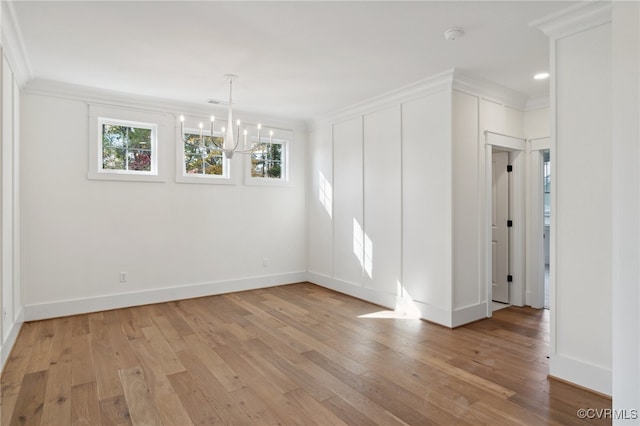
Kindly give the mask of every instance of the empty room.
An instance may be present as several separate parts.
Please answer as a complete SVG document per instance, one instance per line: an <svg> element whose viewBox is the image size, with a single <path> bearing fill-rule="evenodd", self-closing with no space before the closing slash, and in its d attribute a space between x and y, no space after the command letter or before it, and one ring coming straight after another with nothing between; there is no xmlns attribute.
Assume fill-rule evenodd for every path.
<svg viewBox="0 0 640 426"><path fill-rule="evenodd" d="M1 2L0 127L0 425L446 425L640 424L640 3L633 1L13 1Z"/></svg>

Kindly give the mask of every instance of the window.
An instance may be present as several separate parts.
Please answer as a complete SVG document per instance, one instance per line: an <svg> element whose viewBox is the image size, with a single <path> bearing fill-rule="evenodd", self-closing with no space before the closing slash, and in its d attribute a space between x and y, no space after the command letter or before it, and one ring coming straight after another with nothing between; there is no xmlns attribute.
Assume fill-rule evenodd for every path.
<svg viewBox="0 0 640 426"><path fill-rule="evenodd" d="M221 146L224 138L217 136L204 135L201 137L195 133L185 133L184 138L184 173L192 175L200 175L223 176L225 171L224 156L222 151L216 148L215 143Z"/></svg>
<svg viewBox="0 0 640 426"><path fill-rule="evenodd" d="M165 180L160 171L161 147L167 143L166 139L170 134L160 129L167 129L167 121L170 116L166 114L120 107L97 105L89 105L89 127L90 133L88 178L98 180L115 180L161 182ZM163 145L158 141L164 138Z"/></svg>
<svg viewBox="0 0 640 426"><path fill-rule="evenodd" d="M262 139L260 143L256 143L255 147L249 156L249 170L245 183L251 185L289 185L289 166L288 162L289 156L289 144L287 140L270 137L269 139Z"/></svg>
<svg viewBox="0 0 640 426"><path fill-rule="evenodd" d="M194 119L187 118L185 123L178 122L176 126L177 130L177 157L176 182L183 183L224 184L231 184L235 183L231 177L231 162L225 158L223 151L219 147L224 143L224 137L217 132L204 131L196 125Z"/></svg>
<svg viewBox="0 0 640 426"><path fill-rule="evenodd" d="M151 124L130 122L105 118L100 118L99 123L101 131L102 142L101 151L100 172L156 174L157 152L155 154L157 126Z"/></svg>
<svg viewBox="0 0 640 426"><path fill-rule="evenodd" d="M280 142L262 142L257 144L251 155L251 178L259 178L282 179L283 175L283 144Z"/></svg>

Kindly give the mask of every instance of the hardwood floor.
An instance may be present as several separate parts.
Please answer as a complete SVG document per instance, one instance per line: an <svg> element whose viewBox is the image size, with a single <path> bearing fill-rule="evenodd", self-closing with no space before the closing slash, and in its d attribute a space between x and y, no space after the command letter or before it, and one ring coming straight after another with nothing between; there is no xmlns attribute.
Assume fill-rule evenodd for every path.
<svg viewBox="0 0 640 426"><path fill-rule="evenodd" d="M174 425L209 424L428 425L597 424L598 420L580 420L575 413L580 408L611 408L609 399L548 378L548 311L510 307L493 313L495 317L452 330L419 320L361 317L384 309L377 306L306 283L41 321L24 324L1 379L0 421L2 425Z"/></svg>

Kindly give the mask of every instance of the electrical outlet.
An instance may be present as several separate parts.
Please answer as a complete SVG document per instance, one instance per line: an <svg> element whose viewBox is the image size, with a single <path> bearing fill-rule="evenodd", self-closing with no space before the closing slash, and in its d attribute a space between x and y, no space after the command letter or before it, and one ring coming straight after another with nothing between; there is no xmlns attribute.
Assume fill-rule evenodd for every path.
<svg viewBox="0 0 640 426"><path fill-rule="evenodd" d="M262 266L266 268L267 267L269 266L269 259L265 257L262 262Z"/></svg>
<svg viewBox="0 0 640 426"><path fill-rule="evenodd" d="M3 316L5 320L7 316L7 312L6 308L3 308Z"/></svg>
<svg viewBox="0 0 640 426"><path fill-rule="evenodd" d="M122 283L126 283L127 281L127 272L120 272L119 277L120 282Z"/></svg>

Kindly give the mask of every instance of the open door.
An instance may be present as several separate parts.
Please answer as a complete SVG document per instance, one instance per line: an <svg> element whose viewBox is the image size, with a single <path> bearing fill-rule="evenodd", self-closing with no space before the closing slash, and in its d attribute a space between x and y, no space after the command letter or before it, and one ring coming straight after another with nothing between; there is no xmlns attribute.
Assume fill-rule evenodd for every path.
<svg viewBox="0 0 640 426"><path fill-rule="evenodd" d="M509 162L509 152L493 152L492 157L492 223L491 227L492 233L492 300L503 303L509 303L509 284L508 280L509 268L509 234L508 229L509 207L509 176L507 171L507 167Z"/></svg>

